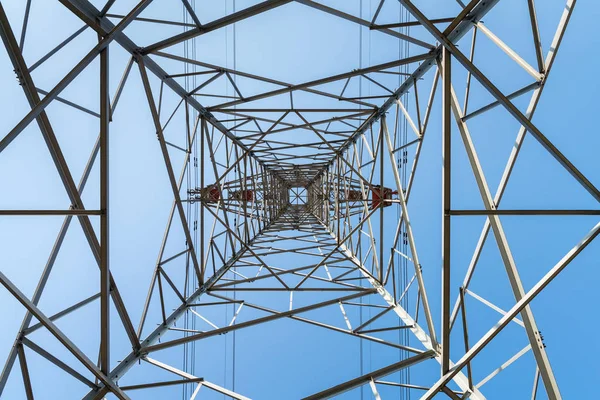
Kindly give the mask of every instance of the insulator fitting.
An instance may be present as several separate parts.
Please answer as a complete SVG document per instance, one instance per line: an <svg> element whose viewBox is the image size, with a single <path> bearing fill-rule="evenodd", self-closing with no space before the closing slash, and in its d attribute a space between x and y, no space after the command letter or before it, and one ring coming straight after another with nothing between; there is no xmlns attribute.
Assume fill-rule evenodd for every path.
<svg viewBox="0 0 600 400"><path fill-rule="evenodd" d="M190 200L194 200L203 201L209 203L217 203L221 197L219 189L216 185L210 185L204 188L196 188L188 190L188 195Z"/></svg>

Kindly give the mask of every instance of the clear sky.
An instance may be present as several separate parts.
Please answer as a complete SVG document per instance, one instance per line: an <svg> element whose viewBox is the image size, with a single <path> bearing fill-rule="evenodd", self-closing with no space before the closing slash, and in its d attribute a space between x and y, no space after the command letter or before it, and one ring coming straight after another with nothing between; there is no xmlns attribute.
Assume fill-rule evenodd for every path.
<svg viewBox="0 0 600 400"><path fill-rule="evenodd" d="M398 40L293 2L236 25L228 27L196 39L196 60L229 68L243 71L294 84L398 59ZM173 199L139 74L134 66L111 124L111 211L111 268L137 328ZM252 398L293 399L310 394L398 360L398 351L376 344L361 345L355 338L287 319L236 333L235 389ZM574 12L533 122L592 182L600 186L600 170L597 165L600 136L596 135L599 85L594 68L599 37L592 32L600 16L600 3L580 0ZM592 337L597 325L593 317L599 300L598 242L593 243L531 304L564 398L592 398L600 372L597 363L600 347ZM441 91L439 86L410 201L409 209L436 326L440 321L441 212ZM0 154L0 209L65 209L70 204L35 122ZM501 205L507 209L595 209L596 201L529 135L525 142ZM526 290L530 288L599 221L597 216L500 218ZM4 217L0 217L0 269L27 295L31 297L64 218L60 217ZM72 221L40 307L48 316L97 292L98 270L78 222ZM495 192L520 125L500 107L468 122L491 192ZM58 102L46 109L75 180L79 181L98 133L98 118ZM83 24L57 1L33 0L24 49L25 62L31 65ZM525 0L502 0L483 20L485 25L529 63L536 64ZM494 240L487 241L470 289L507 311L515 302ZM480 32L474 62L507 95L533 80ZM202 340L196 347L196 374L230 389L233 384L232 334ZM85 387L28 350L35 399L79 398L88 391ZM32 73L37 88L49 91L97 42L96 34L89 29ZM30 110L3 46L0 50L0 139ZM458 132L453 126L452 202L455 209L484 208ZM452 286L455 297L483 225L484 217L453 217ZM528 344L524 329L512 323L473 364L477 383ZM481 388L489 399L510 398L500 393L507 390L529 398L536 369L530 352ZM94 361L98 351L98 301L59 321L58 325ZM0 361L6 360L25 310L4 288L0 292ZM94 61L60 96L97 113L99 60ZM564 0L538 0L537 8L544 55L548 50L564 6ZM500 315L472 297L467 298L472 343L498 321ZM142 47L182 31L181 27L135 22L125 32ZM182 21L183 10L179 1L155 0L141 17ZM322 2L370 21L379 1L374 0L334 0ZM195 0L199 18L204 23L232 13L233 1ZM415 1L429 18L453 17L461 10L454 1ZM117 86L130 55L116 44L111 44L110 94ZM174 377L142 363L119 382L123 385ZM74 367L78 363L43 328L30 337ZM112 366L129 352L128 342L113 311ZM1 1L18 39L25 9L24 0ZM82 197L87 209L99 209L99 172L96 164ZM25 399L18 367L13 371L2 399ZM438 363L413 368L412 383L426 384L436 378ZM180 398L180 387L131 394L134 399ZM399 7L394 0L386 0L378 22L390 23L398 20ZM397 205L387 208L384 240L387 246L396 229ZM453 80L461 103L465 92L466 71L454 62ZM470 111L493 100L474 82L469 107ZM166 133L175 143L184 144L184 120L175 118ZM344 326L338 310L330 308L305 315ZM277 309L286 309L289 296L247 296ZM349 91L378 95L381 89L365 80L352 82ZM185 244L181 229L174 231L164 254L176 254ZM182 367L182 350L158 352L155 358ZM164 124L179 100L165 90L162 119ZM274 88L268 85L240 79L239 84L248 94ZM125 14L136 4L136 0L117 0L110 13ZM220 326L231 320L233 309L229 307L209 315ZM420 104L425 104L433 76L430 72L419 84ZM463 355L459 329L452 336L452 360ZM154 57L170 73L183 73L183 64ZM288 266L301 262L287 256L272 256L270 263ZM158 308L152 308L145 333L160 323ZM233 96L232 88L219 81L212 88L213 92ZM436 41L419 27L410 32L433 45ZM287 99L276 98L259 105L288 107ZM349 311L351 317L368 319L376 311ZM529 92L513 102L523 111L531 97ZM299 96L299 103L317 107L322 100ZM398 389L380 388L382 398L395 398ZM183 159L181 153L171 152L177 175ZM459 42L460 51L469 53L469 35ZM199 97L201 104L214 105L224 101ZM236 0L238 10L259 2ZM182 44L163 51L183 55ZM159 81L151 77L155 98L160 90ZM206 390L200 398L223 398ZM360 391L352 391L342 398L360 398ZM396 89L395 80L387 77L381 81ZM425 50L411 44L411 56ZM91 217L96 230L100 229L98 217ZM343 82L326 87L337 92ZM385 182L394 185L388 170ZM93 0L99 9L106 1ZM416 118L412 102L408 112ZM372 398L367 388L363 398Z"/></svg>

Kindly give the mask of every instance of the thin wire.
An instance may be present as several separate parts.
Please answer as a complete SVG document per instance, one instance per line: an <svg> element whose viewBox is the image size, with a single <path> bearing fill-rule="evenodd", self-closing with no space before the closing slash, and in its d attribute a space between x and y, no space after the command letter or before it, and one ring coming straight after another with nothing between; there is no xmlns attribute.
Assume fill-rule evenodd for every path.
<svg viewBox="0 0 600 400"><path fill-rule="evenodd" d="M185 371L189 371L189 346L185 342L183 350L183 367ZM187 311L183 322L185 331L184 332L184 337L187 336L185 332L189 326L189 311ZM188 385L182 385L182 400L187 398L189 388ZM187 23L187 14L184 6L182 1L181 5L182 15L182 19ZM184 42L184 57L188 57L188 46L187 42ZM184 288L187 289L187 278L188 272L186 268L186 280ZM186 77L185 82L186 92L188 89L188 80ZM188 68L187 63L184 66L184 71L187 73ZM189 176L187 182L189 185ZM187 29L184 26L183 30ZM189 211L189 204L188 206L188 213ZM187 261L187 255L186 257L186 263Z"/></svg>
<svg viewBox="0 0 600 400"><path fill-rule="evenodd" d="M359 69L363 68L362 67L362 52L363 30L361 25L358 25L359 35ZM360 350L359 354L360 362L360 376L364 375L364 357L363 340L359 341ZM363 298L361 295L360 300L360 304L361 304L359 312L360 317L359 319L361 327L363 323ZM362 20L363 12L363 0L359 0L359 16ZM359 75L358 79L359 81L359 98L362 97L362 76ZM365 399L364 398L364 393L362 385L360 391L361 400ZM358 108L362 109L362 103Z"/></svg>
<svg viewBox="0 0 600 400"><path fill-rule="evenodd" d="M224 355L224 374L223 379L224 385L227 385L227 376L228 354L228 339L226 334L224 340L225 344ZM225 63L228 68L229 66L229 27L225 31ZM229 307L225 305L225 323L227 323L229 316ZM229 1L225 1L225 15L228 15L228 7ZM226 95L229 95L229 86L230 85L226 84ZM229 296L229 292L227 291L225 296ZM226 395L224 394L222 399L226 399ZM228 160L228 153L226 150L226 156ZM227 251L227 246L225 246L225 252ZM227 256L225 253L225 257Z"/></svg>
<svg viewBox="0 0 600 400"><path fill-rule="evenodd" d="M236 330L233 330L232 347L232 391L236 392L235 391L236 369ZM233 25L233 70L236 71L237 67L237 58L236 35L236 22ZM234 283L233 288L234 291L233 296L234 301L237 299L236 294L236 286ZM237 12L236 11L236 0L233 0L233 13ZM237 303L234 302L232 305L232 313L235 313L235 308ZM234 74L233 77L234 82L237 82L237 74ZM234 273L236 271L236 267L234 265L233 269ZM234 106L234 110L238 107Z"/></svg>
<svg viewBox="0 0 600 400"><path fill-rule="evenodd" d="M402 155L402 183L404 188L407 188L408 172L408 149L404 148ZM403 258L402 261L402 287L408 286L408 273L409 261ZM403 127L402 125L403 139L402 144L405 145L408 141L408 131L409 129L407 117L403 117ZM410 47L408 42L404 41L401 45L403 47L401 57L406 59L410 54ZM402 252L408 255L408 244L406 226L403 233ZM410 368L407 368L402 371L402 383L410 384ZM410 338L407 330L402 330L402 340L401 344L408 346ZM409 12L403 7L401 7L401 22L407 22L409 19ZM402 399L410 400L411 392L408 388L404 388L402 395ZM405 296L402 301L404 309L408 309L409 305L409 296ZM409 93L404 93L404 102L408 112L409 106ZM406 35L410 35L410 27L405 27L400 29ZM408 73L408 65L402 66L403 73ZM404 358L410 355L404 350Z"/></svg>
<svg viewBox="0 0 600 400"><path fill-rule="evenodd" d="M189 143L189 139L187 126L195 126L195 122L197 117L197 111L193 108L191 115L188 115L189 108L186 103L186 128L184 131L184 140L189 146L188 151L192 151L192 156L188 158L186 172L186 183L188 189L198 186L199 177L198 166L198 145L196 140L194 143ZM194 205L188 201L186 206L189 230L193 232L192 243L186 243L186 248L192 247L195 252L198 248L198 221L199 209L198 204ZM183 370L195 376L196 364L196 342L184 343L183 354ZM184 287L184 297L186 297L196 289L196 285L197 279L192 278L195 273L191 268L190 251L186 256L186 269ZM183 334L186 338L191 332L195 331L197 322L195 318L188 309L183 321L185 330ZM196 59L196 38L184 42L184 57L194 59ZM191 87L196 87L197 79L196 75L186 75L184 79L185 88L189 91ZM182 399L184 400L190 397L194 389L194 384L182 385ZM186 23L190 22L191 18L182 1L182 20ZM197 67L184 62L184 73L197 72ZM192 0L191 5L195 13L196 1ZM186 25L183 29L185 31L189 29Z"/></svg>
<svg viewBox="0 0 600 400"><path fill-rule="evenodd" d="M186 342L183 349L183 369L188 372L188 361L189 363L188 354L188 347ZM188 385L182 385L182 399L186 399L188 392ZM182 1L181 6L182 18L184 22L187 22L187 15ZM188 311L187 311L183 322L184 324L184 329L187 330L189 325L189 320ZM184 57L188 56L187 42L184 42ZM186 77L185 82L186 90L188 90L188 81ZM186 280L184 288L187 289L187 269L186 272ZM187 64L184 64L184 71L187 72ZM184 338L186 335L184 330L184 332ZM188 206L188 213L189 211L189 204ZM189 178L187 183L189 184ZM185 30L185 26L183 29ZM187 261L187 255L186 258Z"/></svg>
<svg viewBox="0 0 600 400"><path fill-rule="evenodd" d="M194 249L198 249L198 229L199 207L199 203L194 209ZM195 141L194 152L194 167L195 183L194 187L198 187L198 164L197 160L198 152L197 141ZM191 343L192 347L192 356L191 371L192 375L196 375L196 340ZM196 38L192 38L192 58L196 60ZM191 121L194 121L194 128L197 115L197 111L194 107L192 110L192 117ZM192 87L197 87L197 81L198 77L194 74L191 78L192 82ZM196 330L197 319L192 315L192 331ZM196 13L196 0L192 0L192 10ZM197 278L191 280L192 289L196 287ZM196 65L191 66L193 72L197 72L198 69ZM194 387L196 385L190 385L190 392Z"/></svg>
<svg viewBox="0 0 600 400"><path fill-rule="evenodd" d="M372 44L372 40L371 29L368 32L368 66L372 66L372 56L371 52ZM373 370L372 363L373 359L372 355L372 343L370 340L368 345L369 349L369 371ZM372 13L373 9L372 4L372 0L369 0L369 19L372 19ZM367 82L368 92L369 97L372 93L371 92L372 85L371 82ZM372 316L372 307L369 307L368 313L369 315L369 320ZM383 154L382 146L379 146L380 158ZM372 302L372 297L368 297L369 304L373 303ZM375 247L372 252L375 254ZM383 181L381 181L380 185L383 185ZM381 263L384 261L380 260L378 261ZM373 164L373 168L375 168L375 164ZM383 212L383 208L381 208L381 212ZM374 257L372 261L374 265ZM384 240L381 237L380 240ZM382 176L380 179L384 178Z"/></svg>

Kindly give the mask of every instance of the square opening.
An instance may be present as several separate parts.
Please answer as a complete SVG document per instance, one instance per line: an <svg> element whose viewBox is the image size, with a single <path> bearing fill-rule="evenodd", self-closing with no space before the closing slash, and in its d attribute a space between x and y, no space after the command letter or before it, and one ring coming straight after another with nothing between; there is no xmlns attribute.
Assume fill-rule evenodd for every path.
<svg viewBox="0 0 600 400"><path fill-rule="evenodd" d="M307 200L307 196L308 190L304 187L291 187L289 190L289 200L290 204L295 205L299 205L306 204Z"/></svg>

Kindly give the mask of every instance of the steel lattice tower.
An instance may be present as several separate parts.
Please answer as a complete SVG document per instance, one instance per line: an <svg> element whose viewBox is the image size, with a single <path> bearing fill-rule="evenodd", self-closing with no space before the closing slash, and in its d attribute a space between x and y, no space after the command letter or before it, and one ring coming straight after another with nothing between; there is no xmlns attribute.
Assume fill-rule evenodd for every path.
<svg viewBox="0 0 600 400"><path fill-rule="evenodd" d="M55 182L69 197L53 209L30 201L25 209L2 205L1 216L19 225L29 218L62 220L54 244L31 247L48 258L44 267L15 280L5 266L0 267L0 282L26 312L8 349L0 380L0 397L29 399L67 397L88 399L173 398L274 398L268 383L257 384L264 392L246 392L242 380L268 379L270 362L254 353L252 362L239 360L262 340L268 343L331 349L313 356L315 367L298 366L294 355L280 354L279 361L300 371L288 383L287 398L342 398L561 399L559 380L530 303L599 235L598 219L551 264L537 264L535 278L517 262L520 245L506 233L528 218L598 217L599 190L532 120L574 11L575 0L558 7L550 38L541 28L533 0L522 0L512 12L520 14L527 27L512 46L502 40L515 27L502 21L501 0L448 1L452 14L439 17L429 1L374 0L368 13L338 1L272 0L242 2L216 16L213 3L197 1L54 0L41 2L59 12L65 26L50 29L33 18L37 0L0 2L0 34L7 56L0 74L13 69L28 107L25 115L1 111L11 126L0 134L0 157L19 159L34 133L52 157L43 164L58 172ZM360 30L360 52L367 32L390 49L385 62L366 61L329 75L315 67L316 78L302 82L248 71L239 65L215 65L202 38L227 34L228 46L237 39L235 28L293 16L300 11ZM128 265L113 256L123 244L114 238L126 223L114 215L122 199L111 184L116 175L128 173L114 140L138 130L151 136L163 171L162 190L145 188L132 178L137 194L129 214L148 213L143 204L168 193L172 203L162 239L147 234L140 242L159 243L155 265ZM525 141L530 139L591 202L591 207L553 207L512 196L508 207L501 204L512 176L524 167L519 161ZM435 217L442 229L434 239L419 229L432 221L419 215L429 198L442 203ZM64 135L78 125L78 136L100 131L85 162L80 162L90 146L78 146ZM501 135L511 140L508 152L483 149L481 135ZM499 265L508 303L495 304L491 264ZM27 54L29 35L55 37L39 57ZM76 234L82 259L73 258L65 269L60 249ZM496 189L483 172L493 157L501 162ZM87 290L75 289L74 269L89 266ZM152 7L175 7L180 19L158 18ZM437 146L434 163L421 157L429 144ZM86 124L71 123L69 113L86 116ZM463 245L468 242L469 259L456 259ZM495 127L499 113L510 123ZM463 192L474 201L456 201ZM476 221L463 230L459 221ZM153 212L162 225L165 213ZM516 140L505 127L515 127ZM74 45L85 52L67 52Z"/></svg>

